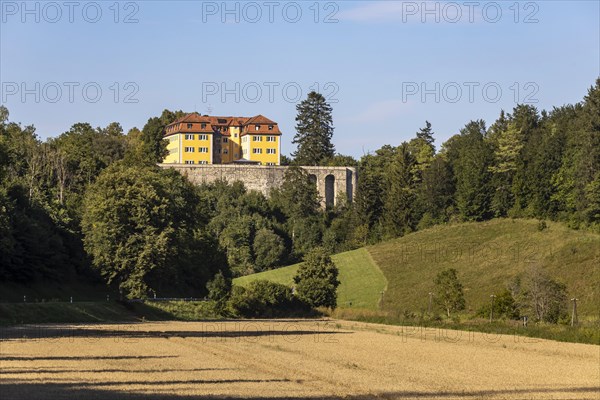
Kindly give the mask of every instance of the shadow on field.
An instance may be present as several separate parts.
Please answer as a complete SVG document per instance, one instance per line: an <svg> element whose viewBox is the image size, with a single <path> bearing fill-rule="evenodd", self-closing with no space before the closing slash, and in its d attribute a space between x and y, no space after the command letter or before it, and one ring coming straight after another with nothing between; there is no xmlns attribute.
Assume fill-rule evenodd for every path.
<svg viewBox="0 0 600 400"><path fill-rule="evenodd" d="M143 324L137 325L133 324L120 326L115 329L83 329L78 327L60 326L33 326L4 329L0 330L0 340L35 340L69 338L84 338L89 339L112 338L132 339L153 338L170 338L174 337L185 338L241 338L271 336L293 336L323 334L349 334L353 332L329 329L325 330L329 325L324 323L322 328L312 329L303 329L294 322L290 322L282 328L276 329L269 328L269 322L255 321L246 323L242 321L226 329L218 322L204 323L204 330L173 330L159 331L143 330Z"/></svg>
<svg viewBox="0 0 600 400"><path fill-rule="evenodd" d="M92 386L149 385L188 384L192 385L246 383L297 382L288 380L253 380L235 379L233 380L202 380L180 381L150 382L120 382L67 384L63 383L45 383L9 382L0 384L0 389L3 395L12 400L29 399L33 398L58 400L65 399L139 400L175 400L198 399L211 399L218 398L255 400L272 399L271 396L260 397L238 396L190 395L135 393L122 391L90 388ZM495 396L499 398L509 397L533 399L537 395L559 395L566 393L590 394L600 392L600 387L573 387L571 388L540 388L505 390L423 392L417 391L377 392L371 394L343 396L347 400L388 399L417 399L440 398L483 398ZM276 397L280 399L290 399L309 398L331 400L341 398L334 396L317 396L313 397ZM268 386L265 386L265 393L269 393Z"/></svg>
<svg viewBox="0 0 600 400"><path fill-rule="evenodd" d="M0 356L0 361L52 361L56 360L69 361L100 360L109 360L146 359L176 358L179 356L172 356L45 356L41 357L25 356Z"/></svg>
<svg viewBox="0 0 600 400"><path fill-rule="evenodd" d="M166 369L137 369L133 370L129 369L116 369L112 368L96 369L39 369L20 369L4 370L0 373L3 375L18 374L28 374L32 373L39 374L52 374L75 373L127 373L134 374L145 373L188 372L219 371L227 371L236 370L233 368L201 368L179 369L174 369L170 368Z"/></svg>

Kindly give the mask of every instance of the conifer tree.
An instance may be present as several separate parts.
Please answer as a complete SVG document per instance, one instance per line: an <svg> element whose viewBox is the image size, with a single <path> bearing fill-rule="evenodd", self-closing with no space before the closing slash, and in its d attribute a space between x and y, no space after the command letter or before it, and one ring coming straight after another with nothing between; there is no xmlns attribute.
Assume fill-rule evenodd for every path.
<svg viewBox="0 0 600 400"><path fill-rule="evenodd" d="M415 158L411 153L408 145L405 141L399 147L395 158L388 168L388 188L385 200L384 209L384 228L387 235L391 237L400 236L407 232L411 231L415 226L414 215L415 192L414 183L414 172Z"/></svg>
<svg viewBox="0 0 600 400"><path fill-rule="evenodd" d="M431 126L432 126L430 122L429 121L425 121L425 127L421 128L416 134L416 137L423 140L432 147L435 152L435 148L433 144L435 140L433 136L433 132Z"/></svg>
<svg viewBox="0 0 600 400"><path fill-rule="evenodd" d="M335 150L332 139L334 129L332 119L332 108L326 101L323 95L313 91L308 94L308 98L296 106L298 113L296 119L297 123L296 128L297 132L293 139L292 143L298 145L297 151L292 154L297 165L322 165L326 164L328 159L332 158L335 154Z"/></svg>

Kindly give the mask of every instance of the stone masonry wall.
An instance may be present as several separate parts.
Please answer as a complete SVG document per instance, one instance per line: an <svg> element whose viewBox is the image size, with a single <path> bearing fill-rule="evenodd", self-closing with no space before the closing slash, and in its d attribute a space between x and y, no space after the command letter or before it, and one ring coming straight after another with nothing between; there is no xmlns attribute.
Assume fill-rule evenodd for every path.
<svg viewBox="0 0 600 400"><path fill-rule="evenodd" d="M159 164L163 168L173 168L189 179L193 184L209 183L218 180L225 180L229 182L242 181L249 190L257 190L268 196L271 189L281 185L287 166L270 166L227 164L194 165L180 164ZM356 169L352 167L313 167L307 166L302 168L308 172L316 183L319 194L322 199L322 205L334 205L337 201L338 196L344 195L351 203L355 197L357 178Z"/></svg>

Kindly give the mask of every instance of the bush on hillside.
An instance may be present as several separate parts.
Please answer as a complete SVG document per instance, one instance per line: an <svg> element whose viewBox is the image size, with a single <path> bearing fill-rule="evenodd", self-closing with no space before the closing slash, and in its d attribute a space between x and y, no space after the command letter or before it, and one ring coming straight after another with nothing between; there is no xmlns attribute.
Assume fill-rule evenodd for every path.
<svg viewBox="0 0 600 400"><path fill-rule="evenodd" d="M494 300L494 319L505 319L518 320L520 317L520 313L519 308L514 299L510 290L504 289ZM491 301L479 308L476 315L479 317L488 318L490 317L491 309Z"/></svg>
<svg viewBox="0 0 600 400"><path fill-rule="evenodd" d="M458 273L456 269L451 268L442 271L437 274L434 280L435 288L435 302L445 310L448 318L451 316L451 312L464 310L466 307L462 283L458 280Z"/></svg>
<svg viewBox="0 0 600 400"><path fill-rule="evenodd" d="M208 282L206 286L208 291L208 299L215 301L215 308L221 313L224 311L227 301L230 295L232 286L231 279L225 276L222 271L219 271L212 280Z"/></svg>
<svg viewBox="0 0 600 400"><path fill-rule="evenodd" d="M313 307L327 307L335 310L337 304L337 288L341 282L338 279L338 270L328 253L322 248L316 248L308 253L303 264L299 268L294 280L296 287L296 295L303 301Z"/></svg>
<svg viewBox="0 0 600 400"><path fill-rule="evenodd" d="M249 318L267 318L306 315L310 312L310 307L294 296L290 287L280 284L264 280L259 280L250 283L248 287L234 286L229 299L229 307L234 315Z"/></svg>
<svg viewBox="0 0 600 400"><path fill-rule="evenodd" d="M521 276L517 277L512 284L512 289L522 309L528 311L536 320L551 323L558 323L561 319L566 317L567 311L567 294L566 285L553 279L547 272L538 266L534 266Z"/></svg>

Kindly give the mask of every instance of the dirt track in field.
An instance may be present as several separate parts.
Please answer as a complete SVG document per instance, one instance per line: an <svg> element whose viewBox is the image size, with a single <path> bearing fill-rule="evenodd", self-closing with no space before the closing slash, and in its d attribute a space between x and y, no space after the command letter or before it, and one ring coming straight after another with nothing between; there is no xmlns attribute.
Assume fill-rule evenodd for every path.
<svg viewBox="0 0 600 400"><path fill-rule="evenodd" d="M564 343L512 336L429 329L393 327L340 321L285 321L182 322L150 323L124 325L47 325L2 329L0 346L0 399L100 399L104 400L121 399L264 398L410 398L475 399L600 398L600 346Z"/></svg>

